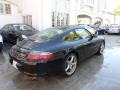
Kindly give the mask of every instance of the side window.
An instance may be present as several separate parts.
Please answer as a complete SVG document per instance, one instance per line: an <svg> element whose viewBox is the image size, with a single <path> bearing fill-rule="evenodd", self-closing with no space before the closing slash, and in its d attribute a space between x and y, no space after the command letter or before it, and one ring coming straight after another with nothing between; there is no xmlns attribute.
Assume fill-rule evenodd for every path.
<svg viewBox="0 0 120 90"><path fill-rule="evenodd" d="M65 35L63 39L67 41L69 41L78 40L79 38L79 36L74 32L76 31L72 31L70 32L66 35Z"/></svg>
<svg viewBox="0 0 120 90"><path fill-rule="evenodd" d="M25 30L29 31L27 30L32 31L32 27L27 25L23 25L22 27L21 25L21 30L25 31Z"/></svg>
<svg viewBox="0 0 120 90"><path fill-rule="evenodd" d="M91 34L86 30L81 28L82 29L75 29L76 34L80 37L79 38L83 39L90 38Z"/></svg>

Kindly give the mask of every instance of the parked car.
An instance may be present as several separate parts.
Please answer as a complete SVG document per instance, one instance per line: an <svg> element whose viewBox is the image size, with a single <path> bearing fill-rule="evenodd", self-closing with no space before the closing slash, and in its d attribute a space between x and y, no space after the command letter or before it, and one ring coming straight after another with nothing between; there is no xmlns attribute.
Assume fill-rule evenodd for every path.
<svg viewBox="0 0 120 90"><path fill-rule="evenodd" d="M107 33L107 28L104 26L99 27L95 25L85 24L78 24L78 25L82 26L86 26L85 27L90 29L91 31L95 31L95 33L97 33L99 35L103 35Z"/></svg>
<svg viewBox="0 0 120 90"><path fill-rule="evenodd" d="M16 44L17 41L21 41L22 39L27 38L27 37L32 35L38 32L38 31L33 28L32 26L24 24L8 24L4 26L0 31L1 35L3 36L3 40L6 41L12 42L12 43Z"/></svg>
<svg viewBox="0 0 120 90"><path fill-rule="evenodd" d="M10 53L10 63L16 68L20 71L28 75L33 76L37 76L52 73L57 72L62 73L67 76L71 76L75 72L79 61L81 61L97 53L98 54L103 54L103 53L105 46L105 42L104 37L95 35L95 33L88 30L83 26L75 25L76 26L57 27L51 28L41 31L38 33L20 42L16 45L11 48Z"/></svg>
<svg viewBox="0 0 120 90"><path fill-rule="evenodd" d="M0 50L2 50L3 46L3 38L1 34L0 36Z"/></svg>
<svg viewBox="0 0 120 90"><path fill-rule="evenodd" d="M109 34L120 34L120 25L116 24L112 24L109 26L109 30L106 32Z"/></svg>
<svg viewBox="0 0 120 90"><path fill-rule="evenodd" d="M102 26L98 27L94 25L91 25L91 27L95 29L98 34L99 35L103 35L107 33L108 29L106 26Z"/></svg>

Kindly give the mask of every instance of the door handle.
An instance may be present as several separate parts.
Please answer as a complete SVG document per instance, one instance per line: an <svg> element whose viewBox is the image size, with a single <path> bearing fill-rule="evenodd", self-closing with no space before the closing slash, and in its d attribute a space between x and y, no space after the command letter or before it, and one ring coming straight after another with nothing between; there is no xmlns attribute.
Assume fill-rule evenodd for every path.
<svg viewBox="0 0 120 90"><path fill-rule="evenodd" d="M88 45L90 43L88 42L86 43L82 44L84 45Z"/></svg>

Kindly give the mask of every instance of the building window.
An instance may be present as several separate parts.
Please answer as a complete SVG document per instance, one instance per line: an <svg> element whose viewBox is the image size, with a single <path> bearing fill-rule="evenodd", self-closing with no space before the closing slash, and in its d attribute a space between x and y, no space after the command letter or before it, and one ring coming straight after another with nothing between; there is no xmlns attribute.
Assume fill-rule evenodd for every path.
<svg viewBox="0 0 120 90"><path fill-rule="evenodd" d="M57 26L60 26L60 13L58 13L57 16Z"/></svg>
<svg viewBox="0 0 120 90"><path fill-rule="evenodd" d="M24 24L27 24L32 26L32 15L25 15L27 16L23 16L23 20Z"/></svg>
<svg viewBox="0 0 120 90"><path fill-rule="evenodd" d="M54 16L55 18L55 13L53 11L52 14L52 27L56 26L55 25L55 19Z"/></svg>
<svg viewBox="0 0 120 90"><path fill-rule="evenodd" d="M66 14L66 25L69 25L69 14Z"/></svg>
<svg viewBox="0 0 120 90"><path fill-rule="evenodd" d="M4 12L3 5L4 4L0 3L0 14L3 14Z"/></svg>
<svg viewBox="0 0 120 90"><path fill-rule="evenodd" d="M65 26L69 24L69 14L67 13L62 13L52 12L52 24L53 28L55 26Z"/></svg>
<svg viewBox="0 0 120 90"><path fill-rule="evenodd" d="M5 10L6 14L11 14L11 5L9 4L5 4Z"/></svg>
<svg viewBox="0 0 120 90"><path fill-rule="evenodd" d="M94 5L94 0L85 0L85 4L92 5ZM84 0L82 0L82 1L83 1Z"/></svg>

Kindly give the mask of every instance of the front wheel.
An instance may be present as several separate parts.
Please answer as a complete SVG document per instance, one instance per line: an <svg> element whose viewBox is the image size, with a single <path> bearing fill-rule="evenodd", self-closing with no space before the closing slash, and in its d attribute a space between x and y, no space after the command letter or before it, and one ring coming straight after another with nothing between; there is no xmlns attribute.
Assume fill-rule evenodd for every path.
<svg viewBox="0 0 120 90"><path fill-rule="evenodd" d="M104 51L105 47L105 43L103 41L100 47L98 52L97 53L97 54L102 55Z"/></svg>
<svg viewBox="0 0 120 90"><path fill-rule="evenodd" d="M19 37L16 41L16 45L19 41Z"/></svg>
<svg viewBox="0 0 120 90"><path fill-rule="evenodd" d="M78 62L77 57L74 53L70 53L72 54L69 54L66 58L64 62L63 68L63 72L65 76L69 76L73 75L76 70L77 66L77 60Z"/></svg>
<svg viewBox="0 0 120 90"><path fill-rule="evenodd" d="M18 37L16 41L16 43L20 42L21 41L19 37Z"/></svg>

